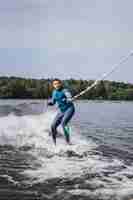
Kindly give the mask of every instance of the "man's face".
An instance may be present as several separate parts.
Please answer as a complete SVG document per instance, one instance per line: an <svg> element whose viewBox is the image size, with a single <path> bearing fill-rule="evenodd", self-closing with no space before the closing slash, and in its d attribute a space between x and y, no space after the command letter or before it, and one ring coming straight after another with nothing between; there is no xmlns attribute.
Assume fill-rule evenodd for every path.
<svg viewBox="0 0 133 200"><path fill-rule="evenodd" d="M60 89L62 85L63 84L59 81L54 81L53 83L53 87L56 89Z"/></svg>

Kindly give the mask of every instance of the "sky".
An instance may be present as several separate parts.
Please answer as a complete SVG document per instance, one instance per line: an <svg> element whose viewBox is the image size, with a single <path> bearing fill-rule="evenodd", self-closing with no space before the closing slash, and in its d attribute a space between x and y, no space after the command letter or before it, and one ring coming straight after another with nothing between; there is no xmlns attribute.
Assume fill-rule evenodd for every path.
<svg viewBox="0 0 133 200"><path fill-rule="evenodd" d="M63 79L69 78L82 79L97 79L104 73L109 72L115 64L119 62L121 58L133 51L133 14L132 10L133 6L133 0L127 0L124 1L120 0L4 0L0 0L0 76L17 76L33 78L55 78L55 77ZM128 82L133 82L133 55L129 60L118 68L108 79L112 80Z"/></svg>

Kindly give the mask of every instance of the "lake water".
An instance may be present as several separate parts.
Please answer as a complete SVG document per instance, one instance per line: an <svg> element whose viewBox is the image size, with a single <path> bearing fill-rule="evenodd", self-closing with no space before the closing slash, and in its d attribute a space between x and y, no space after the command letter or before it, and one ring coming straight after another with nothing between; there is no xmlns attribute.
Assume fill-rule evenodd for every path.
<svg viewBox="0 0 133 200"><path fill-rule="evenodd" d="M73 146L66 145L61 127L59 129L59 135L57 139L57 146L55 147L49 134L50 125L57 112L55 108L46 108L46 101L36 100L0 100L0 199L15 200L30 200L34 199L45 200L127 200L133 200L133 102L119 102L97 101L80 101L76 102L76 112L71 124L71 139Z"/></svg>

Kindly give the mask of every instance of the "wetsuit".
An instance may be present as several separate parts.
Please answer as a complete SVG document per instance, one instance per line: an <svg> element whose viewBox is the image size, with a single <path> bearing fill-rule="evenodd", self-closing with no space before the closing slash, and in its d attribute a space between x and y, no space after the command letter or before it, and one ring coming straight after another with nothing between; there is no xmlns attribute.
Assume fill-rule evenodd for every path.
<svg viewBox="0 0 133 200"><path fill-rule="evenodd" d="M56 116L51 126L51 130L54 143L56 144L57 127L61 124L63 129L64 133L67 143L71 142L70 141L70 138L68 129L67 125L68 123L71 119L74 114L75 110L74 105L69 99L71 98L71 95L67 89L61 89L63 88L56 90L53 91L52 96L52 100L48 102L48 105L54 105L56 102L58 105L59 111Z"/></svg>

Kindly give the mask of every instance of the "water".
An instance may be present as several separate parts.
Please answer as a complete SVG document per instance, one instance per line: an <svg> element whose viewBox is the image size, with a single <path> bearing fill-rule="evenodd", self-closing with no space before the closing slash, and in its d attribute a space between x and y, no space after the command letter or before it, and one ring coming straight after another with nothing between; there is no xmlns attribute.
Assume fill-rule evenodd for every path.
<svg viewBox="0 0 133 200"><path fill-rule="evenodd" d="M0 100L0 199L21 200L28 199L55 200L133 200L133 194L133 127L132 118L133 120L132 102L81 101L76 103L76 113L71 123L72 134L71 139L73 146L66 145L61 127L59 130L60 133L57 140L57 147L55 147L49 134L50 125L57 111L52 108L46 108L46 102L38 100Z"/></svg>

